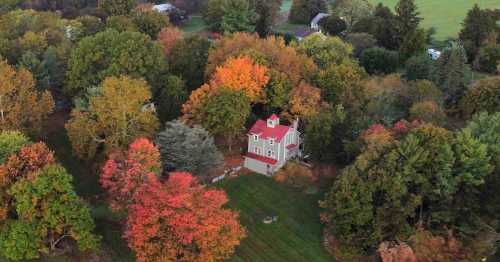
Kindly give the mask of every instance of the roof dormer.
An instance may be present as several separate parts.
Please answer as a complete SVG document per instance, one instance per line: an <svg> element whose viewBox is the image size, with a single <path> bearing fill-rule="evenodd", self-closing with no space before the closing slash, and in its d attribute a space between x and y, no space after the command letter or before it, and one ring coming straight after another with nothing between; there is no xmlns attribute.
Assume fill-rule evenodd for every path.
<svg viewBox="0 0 500 262"><path fill-rule="evenodd" d="M279 118L276 114L272 114L267 120L267 127L272 128L277 127L275 126L279 125Z"/></svg>

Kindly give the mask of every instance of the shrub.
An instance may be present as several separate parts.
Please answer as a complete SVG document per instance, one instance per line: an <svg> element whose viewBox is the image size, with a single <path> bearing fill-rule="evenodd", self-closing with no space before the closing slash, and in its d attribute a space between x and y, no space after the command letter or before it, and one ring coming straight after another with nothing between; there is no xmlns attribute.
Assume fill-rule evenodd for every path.
<svg viewBox="0 0 500 262"><path fill-rule="evenodd" d="M376 47L374 48L370 48L363 51L360 58L361 63L368 73L373 74L381 74L379 73L387 74L395 72L399 64L398 52L388 50L383 48Z"/></svg>
<svg viewBox="0 0 500 262"><path fill-rule="evenodd" d="M305 189L306 188L315 182L316 178L314 176L312 171L308 168L295 162L288 162L284 167L277 172L274 178L277 182L284 183L288 184L294 187L299 188Z"/></svg>
<svg viewBox="0 0 500 262"><path fill-rule="evenodd" d="M446 118L445 114L441 108L436 102L432 101L426 101L422 102L414 103L410 109L410 120L422 120L426 122L433 123L437 125L441 125Z"/></svg>
<svg viewBox="0 0 500 262"><path fill-rule="evenodd" d="M500 61L500 44L490 44L483 47L479 50L478 62L478 66L479 70L490 73L495 73L496 69L497 71L497 66Z"/></svg>
<svg viewBox="0 0 500 262"><path fill-rule="evenodd" d="M461 104L462 110L465 114L465 115L470 116L481 111L486 111L491 113L495 112L500 111L500 76L494 76L496 77L491 77L477 81L467 92Z"/></svg>

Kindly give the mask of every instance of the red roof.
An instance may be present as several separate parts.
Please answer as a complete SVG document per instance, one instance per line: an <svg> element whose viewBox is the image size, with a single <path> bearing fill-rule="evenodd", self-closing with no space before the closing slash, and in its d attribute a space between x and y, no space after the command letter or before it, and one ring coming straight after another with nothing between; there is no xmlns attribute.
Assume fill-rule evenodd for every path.
<svg viewBox="0 0 500 262"><path fill-rule="evenodd" d="M268 118L274 121L275 120L279 119L277 115L275 114L273 114Z"/></svg>
<svg viewBox="0 0 500 262"><path fill-rule="evenodd" d="M273 138L279 142L280 142L283 137L285 136L289 129L289 127L288 126L280 125L276 125L274 128L268 127L266 121L260 120L260 119L256 121L256 122L252 127L249 132L251 134L257 134L263 139Z"/></svg>
<svg viewBox="0 0 500 262"><path fill-rule="evenodd" d="M269 164L273 165L277 163L277 160L270 158L259 155L249 152L246 154L246 158L247 157Z"/></svg>

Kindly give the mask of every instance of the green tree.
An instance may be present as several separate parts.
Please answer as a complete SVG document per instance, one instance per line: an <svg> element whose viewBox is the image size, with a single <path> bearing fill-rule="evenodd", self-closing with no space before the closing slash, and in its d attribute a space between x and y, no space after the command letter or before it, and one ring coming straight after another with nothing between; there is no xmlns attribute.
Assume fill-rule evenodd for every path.
<svg viewBox="0 0 500 262"><path fill-rule="evenodd" d="M144 80L139 80L131 78L127 76L111 77L105 79L101 85L97 95L90 97L88 104L88 108L76 108L71 111L71 119L66 123L66 128L75 153L81 158L86 159L90 159L94 157L99 147L103 144L105 152L108 152L119 149L126 149L129 144L137 137L152 137L158 126L158 121L153 108L148 103L151 98L150 88Z"/></svg>
<svg viewBox="0 0 500 262"><path fill-rule="evenodd" d="M147 35L153 39L157 38L158 34L161 30L169 25L169 18L167 14L159 12L152 10L146 11L135 11L132 16L133 21L139 31L140 32Z"/></svg>
<svg viewBox="0 0 500 262"><path fill-rule="evenodd" d="M136 24L134 22L132 17L123 15L118 15L114 16L109 16L106 21L106 29L112 29L117 31L120 32L126 31L137 32L139 31Z"/></svg>
<svg viewBox="0 0 500 262"><path fill-rule="evenodd" d="M270 71L270 80L266 88L264 88L266 95L266 99L265 106L269 112L275 112L283 110L287 104L289 99L289 94L293 87L291 83L285 74L274 70Z"/></svg>
<svg viewBox="0 0 500 262"><path fill-rule="evenodd" d="M365 49L375 47L377 42L373 35L366 33L348 33L346 37L346 42L347 42L352 45L353 49L353 55L358 58Z"/></svg>
<svg viewBox="0 0 500 262"><path fill-rule="evenodd" d="M362 19L371 15L373 10L373 6L366 0L337 0L332 3L333 8L333 12L340 17L342 17L347 22L347 26L350 28L355 24Z"/></svg>
<svg viewBox="0 0 500 262"><path fill-rule="evenodd" d="M362 53L360 57L360 63L365 69L368 73L373 74L387 74L392 73L396 71L399 65L399 57L397 52L388 50L387 49L375 47L376 48L371 48L365 49Z"/></svg>
<svg viewBox="0 0 500 262"><path fill-rule="evenodd" d="M106 77L127 74L133 77L139 78L143 77L156 88L160 83L159 78L164 73L166 66L161 47L144 34L126 31L120 32L113 30L106 30L91 37L87 37L81 40L71 54L65 89L65 93L71 96L75 96L82 95L89 86L98 86Z"/></svg>
<svg viewBox="0 0 500 262"><path fill-rule="evenodd" d="M109 15L126 15L130 14L131 10L136 6L136 0L98 0L98 7L103 10Z"/></svg>
<svg viewBox="0 0 500 262"><path fill-rule="evenodd" d="M289 20L294 23L307 24L320 12L327 12L327 5L325 0L293 0L289 16Z"/></svg>
<svg viewBox="0 0 500 262"><path fill-rule="evenodd" d="M174 45L169 58L170 68L171 72L182 77L186 82L187 86L190 92L204 83L204 74L207 63L209 50L212 44L207 39L197 36L192 36L180 40Z"/></svg>
<svg viewBox="0 0 500 262"><path fill-rule="evenodd" d="M223 166L223 156L215 145L213 137L204 129L198 126L190 127L179 121L166 122L164 131L159 133L156 140L160 151L161 160L165 171L169 171L189 172L196 176L204 178L217 169Z"/></svg>
<svg viewBox="0 0 500 262"><path fill-rule="evenodd" d="M222 9L224 14L221 19L220 26L221 31L227 33L231 33L244 31L249 32L255 32L255 23L258 17L252 5L249 0L226 0L223 4Z"/></svg>
<svg viewBox="0 0 500 262"><path fill-rule="evenodd" d="M331 160L336 155L334 142L337 142L334 137L334 127L335 125L343 122L346 116L342 106L338 106L334 108L325 108L310 120L309 121L305 129L304 136L305 151L314 159L318 161L324 161Z"/></svg>
<svg viewBox="0 0 500 262"><path fill-rule="evenodd" d="M497 72L497 66L500 65L500 44L487 44L479 49L478 58L478 67L481 71L493 74Z"/></svg>
<svg viewBox="0 0 500 262"><path fill-rule="evenodd" d="M202 118L201 125L213 134L222 136L228 139L229 145L229 150L231 150L232 140L242 132L247 119L250 114L250 102L247 96L242 91L234 91L223 87L218 90L217 94L211 96L201 109Z"/></svg>
<svg viewBox="0 0 500 262"><path fill-rule="evenodd" d="M395 9L396 15L396 24L398 35L396 36L399 40L402 44L409 34L414 34L418 28L419 24L422 19L419 16L420 14L414 0L400 0L396 5Z"/></svg>
<svg viewBox="0 0 500 262"><path fill-rule="evenodd" d="M485 40L489 37L491 33L496 32L498 29L497 20L499 19L497 18L487 10L482 10L476 3L473 8L468 11L467 15L462 24L462 28L459 34L459 38L463 43L465 49L467 53L468 61L473 61L478 53L479 49Z"/></svg>
<svg viewBox="0 0 500 262"><path fill-rule="evenodd" d="M163 84L160 89L155 96L155 102L157 109L159 120L162 122L169 121L178 117L181 115L182 104L184 104L188 98L188 91L186 88L185 82L180 78L173 75L169 75L163 80Z"/></svg>
<svg viewBox="0 0 500 262"><path fill-rule="evenodd" d="M62 240L71 238L77 242L79 249L83 251L97 248L99 241L99 237L93 234L94 224L88 206L75 194L72 183L72 176L67 173L65 169L57 165L49 165L31 174L30 177L22 178L13 185L9 191L14 201L14 206L18 219L8 221L8 227L0 232L0 247L7 258L18 260L36 258L40 256L39 252L48 253L55 251ZM22 238L19 239L18 232Z"/></svg>
<svg viewBox="0 0 500 262"><path fill-rule="evenodd" d="M322 97L328 102L332 104L340 103L347 107L351 105L361 106L355 103L359 102L356 98L359 90L359 84L366 74L364 70L358 64L352 63L345 63L338 65L331 65L325 69L320 71L317 78L317 84L320 89L322 89Z"/></svg>
<svg viewBox="0 0 500 262"><path fill-rule="evenodd" d="M4 131L0 133L0 165L4 163L10 155L15 154L23 147L30 143L30 141L25 135L20 132L16 131Z"/></svg>
<svg viewBox="0 0 500 262"><path fill-rule="evenodd" d="M434 80L436 77L436 70L434 61L426 54L420 54L422 55L417 55L410 58L406 61L405 66L406 73L405 75L407 79L411 81L418 80Z"/></svg>
<svg viewBox="0 0 500 262"><path fill-rule="evenodd" d="M272 27L275 25L276 21L279 17L283 0L254 0L255 11L258 16L258 18L255 23L255 31L262 37L269 35L272 31Z"/></svg>
<svg viewBox="0 0 500 262"><path fill-rule="evenodd" d="M404 60L416 55L425 54L427 42L427 37L425 29L418 29L414 31L407 34L404 38L399 49L400 57Z"/></svg>
<svg viewBox="0 0 500 262"><path fill-rule="evenodd" d="M333 64L335 65L339 65L344 63L353 61L352 56L352 46L344 41L338 37L333 37L325 36L321 34L313 34L303 39L298 45L297 49L311 57L318 66L323 69Z"/></svg>
<svg viewBox="0 0 500 262"><path fill-rule="evenodd" d="M327 34L332 36L336 36L340 34L346 30L347 28L346 22L341 18L338 16L334 15L330 15L330 16L324 18L319 21L319 24L322 30L323 31Z"/></svg>

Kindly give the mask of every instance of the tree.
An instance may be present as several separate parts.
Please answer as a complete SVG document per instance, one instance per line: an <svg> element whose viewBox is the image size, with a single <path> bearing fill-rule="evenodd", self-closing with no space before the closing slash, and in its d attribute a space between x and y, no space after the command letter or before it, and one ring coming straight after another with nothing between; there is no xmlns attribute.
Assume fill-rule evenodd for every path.
<svg viewBox="0 0 500 262"><path fill-rule="evenodd" d="M352 56L352 46L344 41L338 37L328 37L321 34L314 34L307 37L301 41L298 46L298 50L306 54L314 60L318 67L323 69L333 64L338 65L351 61L352 61L351 54Z"/></svg>
<svg viewBox="0 0 500 262"><path fill-rule="evenodd" d="M255 31L262 37L268 36L272 32L272 28L279 17L281 9L282 4L283 0L254 0L255 11L258 17L255 23Z"/></svg>
<svg viewBox="0 0 500 262"><path fill-rule="evenodd" d="M30 241L36 244L24 246L22 242L18 242L18 234L9 226L0 232L0 247L6 257L13 259L38 258L40 251L44 253L50 253L55 251L62 240L70 238L77 242L79 249L83 251L97 248L100 238L92 233L94 226L89 207L75 194L72 183L72 176L67 173L65 169L57 165L49 165L21 179L13 185L9 191L14 203L17 219L7 221L8 225L21 225L32 230L30 234ZM12 248L14 244L16 248Z"/></svg>
<svg viewBox="0 0 500 262"><path fill-rule="evenodd" d="M20 132L16 131L4 131L0 133L0 164L2 164L12 155L18 153L21 148L29 144L30 140L26 136Z"/></svg>
<svg viewBox="0 0 500 262"><path fill-rule="evenodd" d="M319 24L322 30L323 31L327 34L332 36L336 36L339 35L347 29L347 27L346 23L343 19L338 16L334 15L330 15L330 16L323 18L319 21Z"/></svg>
<svg viewBox="0 0 500 262"><path fill-rule="evenodd" d="M236 33L234 34L225 36L215 42L209 53L208 62L206 67L205 76L211 76L215 71L217 67L225 63L228 59L241 56L250 56L255 60L269 68L285 74L294 86L299 84L302 80L311 80L316 71L316 67L311 59L304 54L298 52L296 48L286 44L283 38L272 36L262 39L255 35L244 33Z"/></svg>
<svg viewBox="0 0 500 262"><path fill-rule="evenodd" d="M459 37L462 42L467 53L468 61L473 61L480 48L483 43L490 35L493 32L498 29L497 21L492 14L489 13L488 10L481 10L476 3L473 8L468 11L467 15L462 24L462 28L459 34Z"/></svg>
<svg viewBox="0 0 500 262"><path fill-rule="evenodd" d="M360 63L365 69L369 74L387 74L395 72L399 65L399 57L397 52L388 50L381 48L376 47L374 48L369 48L364 50L361 55L360 59Z"/></svg>
<svg viewBox="0 0 500 262"><path fill-rule="evenodd" d="M497 67L500 63L500 44L487 44L479 49L478 58L478 66L481 71L489 73L496 73L497 69Z"/></svg>
<svg viewBox="0 0 500 262"><path fill-rule="evenodd" d="M180 78L176 76L172 75L166 76L160 89L154 96L155 104L158 115L160 122L168 121L176 118L181 115L181 110L182 106L188 98L188 91L185 82Z"/></svg>
<svg viewBox="0 0 500 262"><path fill-rule="evenodd" d="M144 77L154 88L160 83L159 79L165 70L165 64L161 48L160 46L152 42L149 37L141 33L125 31L123 32L118 32L114 30L106 30L91 37L87 37L81 40L71 54L65 89L66 94L72 96L76 96L84 94L86 87L99 85L106 77L127 74L132 77L139 78ZM87 54L94 54L92 57Z"/></svg>
<svg viewBox="0 0 500 262"><path fill-rule="evenodd" d="M249 0L227 0L223 2L222 10L223 8L223 15L220 22L221 32L228 33L240 32L244 31L249 32L255 32L255 23L258 17L254 9Z"/></svg>
<svg viewBox="0 0 500 262"><path fill-rule="evenodd" d="M98 0L98 7L103 10L109 15L128 15L135 6L136 4L136 0Z"/></svg>
<svg viewBox="0 0 500 262"><path fill-rule="evenodd" d="M357 33L367 33L373 35L377 40L379 46L384 47L391 50L398 50L400 43L398 38L396 16L389 7L384 6L381 2L374 9L373 16L369 16L362 18L356 23L352 27L351 31Z"/></svg>
<svg viewBox="0 0 500 262"><path fill-rule="evenodd" d="M101 186L108 192L108 201L111 208L115 211L126 210L128 206L132 203L134 193L146 182L159 176L161 171L160 162L160 152L148 139L142 138L138 138L130 144L128 150L125 152L118 151L111 154L102 169L102 173L100 179Z"/></svg>
<svg viewBox="0 0 500 262"><path fill-rule="evenodd" d="M222 207L228 200L224 192L217 189L208 189L202 186L188 173L172 173L164 183L154 180L143 185L134 196L134 204L130 205L125 235L130 247L137 254L137 261L142 262L153 260L215 261L229 258L234 252L235 248L245 236L245 230L238 224L238 214Z"/></svg>
<svg viewBox="0 0 500 262"><path fill-rule="evenodd" d="M401 58L405 60L411 57L416 55L425 54L427 42L427 38L426 31L422 29L418 29L414 31L407 34L404 38L399 49L400 54Z"/></svg>
<svg viewBox="0 0 500 262"><path fill-rule="evenodd" d="M158 12L154 10L147 10L145 11L135 11L132 16L133 17L133 21L140 32L147 35L153 39L157 39L156 38L161 30L166 27L170 24L168 15L164 13Z"/></svg>
<svg viewBox="0 0 500 262"><path fill-rule="evenodd" d="M500 108L500 77L496 76L479 80L468 90L463 99L461 105L462 109L466 116L470 117L471 116L482 111L493 113L498 112Z"/></svg>
<svg viewBox="0 0 500 262"><path fill-rule="evenodd" d="M328 102L335 104L342 103L345 107L355 100L353 99L357 90L355 87L359 84L366 74L364 70L358 65L354 63L344 63L346 64L335 65L331 65L318 73L317 82L318 86L322 91L323 98Z"/></svg>
<svg viewBox="0 0 500 262"><path fill-rule="evenodd" d="M409 110L409 120L421 120L430 123L437 124L435 125L443 124L445 119L446 119L446 115L438 104L434 101L425 101L419 102L413 104Z"/></svg>
<svg viewBox="0 0 500 262"><path fill-rule="evenodd" d="M418 12L417 7L414 0L399 0L395 8L397 28L398 36L397 37L402 44L405 38L409 35L413 34L417 31L419 24L422 19L419 17L420 13Z"/></svg>
<svg viewBox="0 0 500 262"><path fill-rule="evenodd" d="M470 67L466 64L467 60L464 48L459 45L453 45L452 47L445 49L436 63L437 74L435 82L444 94L445 103L448 108L456 106L456 104L463 96L467 87L471 80L470 73Z"/></svg>
<svg viewBox="0 0 500 262"><path fill-rule="evenodd" d="M49 91L45 91L41 92L35 89L35 85L34 80L30 72L24 69L16 70L5 61L0 61L0 131L11 130L21 130L33 135L38 135L41 131L43 122L54 109L54 102Z"/></svg>
<svg viewBox="0 0 500 262"><path fill-rule="evenodd" d="M149 87L145 81L131 78L127 76L111 77L105 79L100 88L98 95L90 98L89 104L88 108L74 108L71 114L71 118L66 125L69 137L75 152L80 158L89 159L95 156L100 145L103 145L106 152L110 152L114 150L126 148L128 144L138 137L152 137L158 126L158 121L154 111L145 104L151 99Z"/></svg>
<svg viewBox="0 0 500 262"><path fill-rule="evenodd" d="M438 87L432 82L427 80L420 80L418 81L410 82L410 88L408 92L410 96L411 103L416 103L428 101L433 101L440 105L442 104L443 100L442 94Z"/></svg>
<svg viewBox="0 0 500 262"><path fill-rule="evenodd" d="M307 24L320 12L327 12L327 6L325 0L293 0L289 16L289 20L294 23Z"/></svg>
<svg viewBox="0 0 500 262"><path fill-rule="evenodd" d="M350 28L359 21L363 18L367 17L371 15L373 10L373 6L366 0L342 0L340 1L336 1L332 4L333 6L334 13L340 17L344 18L346 22L348 27Z"/></svg>
<svg viewBox="0 0 500 262"><path fill-rule="evenodd" d="M203 180L204 176L221 167L224 159L223 156L217 148L211 135L204 129L198 126L190 127L179 121L166 122L164 131L160 132L157 137L157 142L161 155L162 166L165 171L178 171L189 172Z"/></svg>
<svg viewBox="0 0 500 262"><path fill-rule="evenodd" d="M410 58L406 61L405 65L406 73L406 77L409 81L420 80L420 79L425 80L434 80L436 77L436 70L434 62L427 54L420 54L422 55L417 55Z"/></svg>
<svg viewBox="0 0 500 262"><path fill-rule="evenodd" d="M343 122L345 118L345 114L341 105L335 108L328 108L324 109L311 119L306 126L304 134L304 142L305 150L314 160L323 161L331 160L334 156L334 125Z"/></svg>
<svg viewBox="0 0 500 262"><path fill-rule="evenodd" d="M128 31L135 32L139 32L137 26L134 22L132 18L133 17L122 15L112 15L114 16L109 16L106 21L106 29L111 29L115 30L119 32Z"/></svg>
<svg viewBox="0 0 500 262"><path fill-rule="evenodd" d="M241 56L243 57L229 59L221 66L217 68L209 84L214 87L223 87L237 91L242 91L248 97L251 102L261 101L264 97L264 93L263 89L269 80L268 72L268 68L255 63L249 56Z"/></svg>
<svg viewBox="0 0 500 262"><path fill-rule="evenodd" d="M232 142L235 137L242 132L247 119L250 114L250 99L241 91L233 90L222 87L223 88L218 89L215 94L208 98L201 108L201 125L214 135L219 135L228 139L229 145L229 150L231 151Z"/></svg>
<svg viewBox="0 0 500 262"><path fill-rule="evenodd" d="M290 92L292 88L292 84L285 74L274 70L271 70L269 74L270 75L270 79L267 85L264 89L265 91L265 95L266 99L265 104L267 111L271 112L280 111L285 107L288 102Z"/></svg>
<svg viewBox="0 0 500 262"><path fill-rule="evenodd" d="M285 117L291 120L298 118L307 121L318 114L321 108L321 90L307 83L303 82L291 90L289 96L289 102L287 108L287 110L283 113Z"/></svg>
<svg viewBox="0 0 500 262"><path fill-rule="evenodd" d="M346 42L347 42L352 45L353 49L353 53L354 57L359 57L361 54L365 49L375 47L376 45L377 40L371 35L367 33L348 33L346 37Z"/></svg>
<svg viewBox="0 0 500 262"><path fill-rule="evenodd" d="M163 53L164 53L166 57L170 57L171 52L174 47L176 43L182 39L182 31L180 31L177 27L173 27L172 26L168 27L165 27L159 32L158 37L158 41L163 47Z"/></svg>
<svg viewBox="0 0 500 262"><path fill-rule="evenodd" d="M226 1L227 0L207 0L207 6L205 11L203 14L203 18L206 23L212 31L220 32L221 30L221 26L222 18L224 14L223 6Z"/></svg>
<svg viewBox="0 0 500 262"><path fill-rule="evenodd" d="M189 92L203 84L205 71L208 59L208 55L211 44L207 39L197 36L191 36L178 41L173 47L169 57L170 69L172 73L181 76L186 82Z"/></svg>

